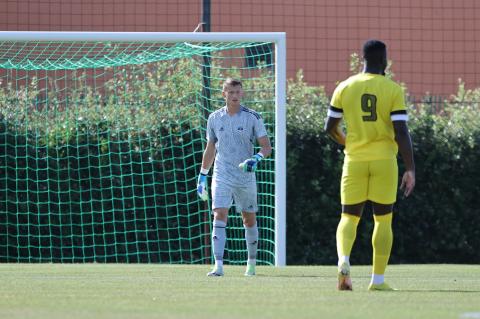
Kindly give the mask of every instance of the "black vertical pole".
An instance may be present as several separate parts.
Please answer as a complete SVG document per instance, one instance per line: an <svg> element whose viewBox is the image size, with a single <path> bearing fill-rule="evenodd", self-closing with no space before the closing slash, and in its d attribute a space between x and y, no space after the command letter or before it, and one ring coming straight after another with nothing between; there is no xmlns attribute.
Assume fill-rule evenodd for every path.
<svg viewBox="0 0 480 319"><path fill-rule="evenodd" d="M209 0L203 0L202 3L202 14L203 32L210 32L211 20L210 21L211 9L211 1Z"/></svg>
<svg viewBox="0 0 480 319"><path fill-rule="evenodd" d="M211 58L209 52L203 54L202 75L202 80L203 86L202 91L203 121L205 127L211 107L211 83L210 79L211 73ZM209 207L208 202L205 202L205 209L207 212L204 218L204 252L207 262L210 263L211 259L211 248L210 235L211 215L209 211ZM202 0L202 32L210 32L211 22L210 18L211 12L211 0Z"/></svg>

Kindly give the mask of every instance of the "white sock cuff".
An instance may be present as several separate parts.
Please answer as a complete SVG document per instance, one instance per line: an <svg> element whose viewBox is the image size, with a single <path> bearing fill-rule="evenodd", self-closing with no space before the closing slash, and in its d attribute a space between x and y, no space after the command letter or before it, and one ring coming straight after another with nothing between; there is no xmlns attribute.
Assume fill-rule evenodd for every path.
<svg viewBox="0 0 480 319"><path fill-rule="evenodd" d="M374 274L372 274L371 283L376 285L384 283L384 275Z"/></svg>
<svg viewBox="0 0 480 319"><path fill-rule="evenodd" d="M243 225L245 229L254 229L258 228L257 223L255 223L252 227L248 227L245 225Z"/></svg>
<svg viewBox="0 0 480 319"><path fill-rule="evenodd" d="M340 256L338 263L339 266L344 263L350 264L349 260L349 256Z"/></svg>
<svg viewBox="0 0 480 319"><path fill-rule="evenodd" d="M219 220L214 220L213 222L213 226L216 227L221 227L225 228L226 226L226 222Z"/></svg>

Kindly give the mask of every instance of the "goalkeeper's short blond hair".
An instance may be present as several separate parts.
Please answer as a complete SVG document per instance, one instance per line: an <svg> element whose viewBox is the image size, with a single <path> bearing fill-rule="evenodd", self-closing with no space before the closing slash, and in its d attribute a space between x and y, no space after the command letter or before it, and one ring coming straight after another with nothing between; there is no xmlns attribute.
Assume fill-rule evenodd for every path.
<svg viewBox="0 0 480 319"><path fill-rule="evenodd" d="M241 80L234 78L229 77L224 81L223 86L223 91L225 91L228 85L229 86L239 86L243 87Z"/></svg>

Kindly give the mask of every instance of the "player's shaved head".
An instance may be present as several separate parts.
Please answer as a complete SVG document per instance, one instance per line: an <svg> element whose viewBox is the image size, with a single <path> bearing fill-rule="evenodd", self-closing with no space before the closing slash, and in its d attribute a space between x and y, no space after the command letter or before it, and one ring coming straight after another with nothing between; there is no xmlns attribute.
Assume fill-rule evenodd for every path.
<svg viewBox="0 0 480 319"><path fill-rule="evenodd" d="M373 39L365 42L363 49L363 56L365 60L368 64L375 65L379 65L386 64L387 49L385 43L378 40Z"/></svg>

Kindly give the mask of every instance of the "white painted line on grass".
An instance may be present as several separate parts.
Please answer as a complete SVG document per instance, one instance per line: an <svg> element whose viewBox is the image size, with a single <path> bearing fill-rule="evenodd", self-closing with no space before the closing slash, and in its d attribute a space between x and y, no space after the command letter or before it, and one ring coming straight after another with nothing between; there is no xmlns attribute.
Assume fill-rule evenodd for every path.
<svg viewBox="0 0 480 319"><path fill-rule="evenodd" d="M465 313L462 313L460 316L461 319L480 319L480 312L469 312Z"/></svg>

